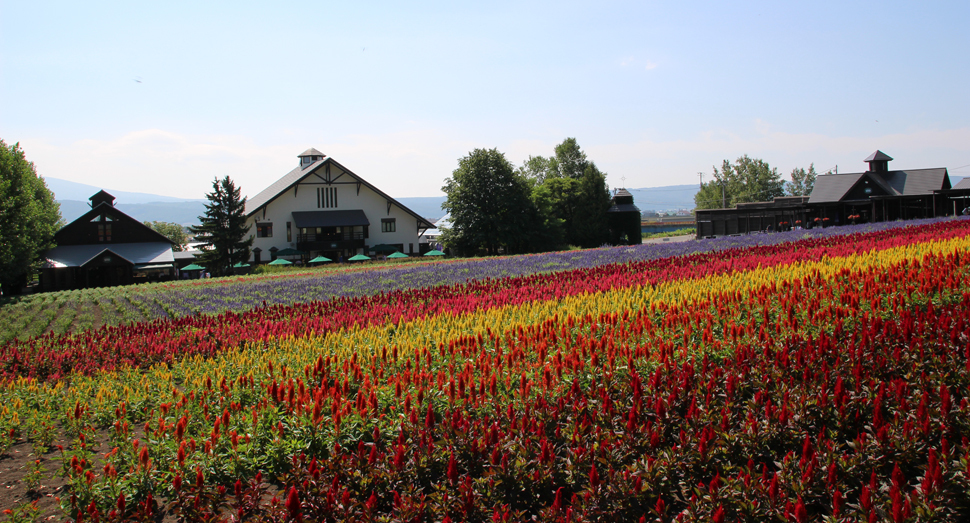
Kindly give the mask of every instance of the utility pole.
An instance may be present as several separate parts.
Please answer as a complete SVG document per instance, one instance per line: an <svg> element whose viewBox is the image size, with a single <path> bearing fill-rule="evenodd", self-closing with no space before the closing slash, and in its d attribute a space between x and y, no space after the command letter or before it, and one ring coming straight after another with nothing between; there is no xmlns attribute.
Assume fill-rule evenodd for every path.
<svg viewBox="0 0 970 523"><path fill-rule="evenodd" d="M703 174L702 172L698 172L700 183L699 188L702 189L703 189Z"/></svg>
<svg viewBox="0 0 970 523"><path fill-rule="evenodd" d="M721 181L722 197L722 209L726 208L726 202L725 189L723 180Z"/></svg>

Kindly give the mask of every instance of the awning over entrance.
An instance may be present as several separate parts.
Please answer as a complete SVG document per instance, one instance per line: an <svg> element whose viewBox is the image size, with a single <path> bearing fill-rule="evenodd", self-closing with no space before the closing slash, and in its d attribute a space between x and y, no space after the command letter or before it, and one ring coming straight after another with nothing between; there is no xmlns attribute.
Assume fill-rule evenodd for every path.
<svg viewBox="0 0 970 523"><path fill-rule="evenodd" d="M312 211L296 211L292 213L296 228L334 227L370 226L369 221L363 211L359 210Z"/></svg>

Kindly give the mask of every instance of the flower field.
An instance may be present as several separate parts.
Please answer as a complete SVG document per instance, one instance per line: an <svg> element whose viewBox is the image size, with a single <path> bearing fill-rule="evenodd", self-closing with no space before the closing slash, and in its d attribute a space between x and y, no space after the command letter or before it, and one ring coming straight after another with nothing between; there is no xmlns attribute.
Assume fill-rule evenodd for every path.
<svg viewBox="0 0 970 523"><path fill-rule="evenodd" d="M227 312L242 312L271 305L287 305L347 297L368 296L391 290L420 289L488 278L503 278L718 251L732 248L783 243L799 239L827 237L899 227L896 222L783 232L777 234L719 238L706 241L592 250L557 252L515 257L436 261L416 259L386 263L372 262L359 267L324 266L320 268L288 270L284 273L258 276L244 276L147 284L118 288L84 289L20 297L17 302L0 307L0 343L49 334L55 335L156 320L175 319L201 314L212 315ZM939 220L929 219L910 223L932 223Z"/></svg>
<svg viewBox="0 0 970 523"><path fill-rule="evenodd" d="M970 514L970 220L943 220L907 227L842 228L849 234L771 235L698 242L654 252L629 248L529 257L441 264L400 269L401 274L363 274L360 287L319 300L267 303L14 341L0 346L0 449L27 441L39 456L59 442L51 468L67 482L59 503L72 521L179 521L692 521L965 521ZM388 282L382 290L370 287L378 277ZM94 442L107 443L107 452L94 452Z"/></svg>

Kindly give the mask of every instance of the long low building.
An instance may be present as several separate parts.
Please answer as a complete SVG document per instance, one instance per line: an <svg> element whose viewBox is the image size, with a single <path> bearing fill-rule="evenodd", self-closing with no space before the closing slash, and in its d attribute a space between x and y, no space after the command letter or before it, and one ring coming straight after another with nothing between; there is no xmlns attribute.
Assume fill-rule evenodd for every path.
<svg viewBox="0 0 970 523"><path fill-rule="evenodd" d="M970 197L970 187L952 187L946 168L890 170L887 164L894 159L878 150L865 160L869 167L865 172L818 175L810 196L784 197L765 202L742 203L731 209L699 209L695 211L698 238L782 230L798 227L807 228L858 223L913 219L960 214Z"/></svg>

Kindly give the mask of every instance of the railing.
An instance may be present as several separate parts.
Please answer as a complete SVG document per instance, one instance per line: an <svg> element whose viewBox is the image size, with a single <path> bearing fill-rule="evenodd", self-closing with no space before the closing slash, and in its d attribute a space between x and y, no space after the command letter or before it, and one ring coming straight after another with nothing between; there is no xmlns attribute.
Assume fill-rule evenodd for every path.
<svg viewBox="0 0 970 523"><path fill-rule="evenodd" d="M297 234L297 242L301 243L308 242L326 242L352 240L363 240L364 236L363 232L351 232L334 233L315 233Z"/></svg>

